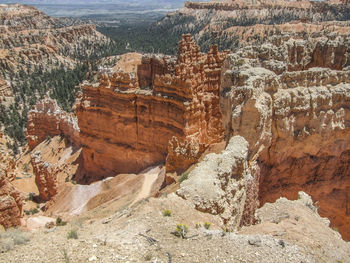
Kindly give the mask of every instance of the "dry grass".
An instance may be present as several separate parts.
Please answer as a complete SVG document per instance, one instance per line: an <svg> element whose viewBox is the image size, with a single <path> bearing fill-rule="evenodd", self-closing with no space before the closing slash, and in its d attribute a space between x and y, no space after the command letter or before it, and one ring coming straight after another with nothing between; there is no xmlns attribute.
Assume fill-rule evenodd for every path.
<svg viewBox="0 0 350 263"><path fill-rule="evenodd" d="M29 239L25 233L18 229L8 229L6 232L0 233L0 252L3 253L8 251L12 249L17 245L27 244L25 243L29 242Z"/></svg>

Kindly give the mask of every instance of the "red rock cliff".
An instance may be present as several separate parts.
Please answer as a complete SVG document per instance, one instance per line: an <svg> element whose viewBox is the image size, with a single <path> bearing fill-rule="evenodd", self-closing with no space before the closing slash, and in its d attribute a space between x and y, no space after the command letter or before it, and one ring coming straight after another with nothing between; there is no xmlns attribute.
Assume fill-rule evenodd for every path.
<svg viewBox="0 0 350 263"><path fill-rule="evenodd" d="M5 176L0 175L0 225L2 225L6 228L13 227L20 225L20 221L22 214L22 208L24 199L20 192L14 188Z"/></svg>
<svg viewBox="0 0 350 263"><path fill-rule="evenodd" d="M45 99L36 104L34 108L28 114L27 140L30 149L32 150L49 136L52 137L58 135L62 135L75 145L78 146L79 144L79 129L77 125L76 117L72 114L67 113L60 109L56 101L46 97Z"/></svg>
<svg viewBox="0 0 350 263"><path fill-rule="evenodd" d="M79 179L87 182L122 173L137 172L155 163L164 163L167 156L167 170L183 170L195 161L208 145L223 140L223 132L219 107L219 88L222 64L227 53L221 53L213 46L208 54L201 53L198 46L194 44L190 35L184 35L179 45L179 53L177 61L171 58L158 56L144 57L141 62L136 73L114 72L100 74L99 83L82 85L83 91L75 106L80 130L80 136L83 149L83 166Z"/></svg>

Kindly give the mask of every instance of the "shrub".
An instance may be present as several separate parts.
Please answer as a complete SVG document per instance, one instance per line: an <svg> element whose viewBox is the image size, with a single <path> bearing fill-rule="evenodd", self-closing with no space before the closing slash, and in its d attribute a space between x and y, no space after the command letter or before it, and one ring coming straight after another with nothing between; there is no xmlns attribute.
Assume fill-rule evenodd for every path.
<svg viewBox="0 0 350 263"><path fill-rule="evenodd" d="M32 201L34 200L35 194L36 193L30 192L28 195L27 200Z"/></svg>
<svg viewBox="0 0 350 263"><path fill-rule="evenodd" d="M202 226L201 225L198 221L195 226L196 229L198 229Z"/></svg>
<svg viewBox="0 0 350 263"><path fill-rule="evenodd" d="M180 178L179 181L179 183L181 183L189 178L188 177L189 174L186 172L187 173L183 173Z"/></svg>
<svg viewBox="0 0 350 263"><path fill-rule="evenodd" d="M34 208L30 209L31 214L34 214L32 215L39 213L39 210L37 208Z"/></svg>
<svg viewBox="0 0 350 263"><path fill-rule="evenodd" d="M147 254L145 257L145 261L150 261L152 258L152 254Z"/></svg>
<svg viewBox="0 0 350 263"><path fill-rule="evenodd" d="M164 217L169 217L173 214L172 213L170 210L166 209L165 209L162 214L163 214Z"/></svg>
<svg viewBox="0 0 350 263"><path fill-rule="evenodd" d="M17 245L27 244L25 243L29 242L29 238L27 238L21 230L17 229L9 229L5 232L0 234L0 241L1 239L0 246L0 252L4 252L8 251L12 249Z"/></svg>
<svg viewBox="0 0 350 263"><path fill-rule="evenodd" d="M210 222L205 222L204 225L205 228L208 229L210 228L211 224Z"/></svg>
<svg viewBox="0 0 350 263"><path fill-rule="evenodd" d="M73 229L69 231L67 235L67 238L70 239L78 239L78 234L76 229Z"/></svg>
<svg viewBox="0 0 350 263"><path fill-rule="evenodd" d="M177 224L175 232L175 235L179 237L185 238L188 231L188 226L184 224Z"/></svg>
<svg viewBox="0 0 350 263"><path fill-rule="evenodd" d="M68 223L64 221L63 222L62 218L58 217L57 219L56 217L56 226L64 226Z"/></svg>
<svg viewBox="0 0 350 263"><path fill-rule="evenodd" d="M70 259L66 249L64 247L61 251L63 255L64 259L64 260L66 263L70 263Z"/></svg>

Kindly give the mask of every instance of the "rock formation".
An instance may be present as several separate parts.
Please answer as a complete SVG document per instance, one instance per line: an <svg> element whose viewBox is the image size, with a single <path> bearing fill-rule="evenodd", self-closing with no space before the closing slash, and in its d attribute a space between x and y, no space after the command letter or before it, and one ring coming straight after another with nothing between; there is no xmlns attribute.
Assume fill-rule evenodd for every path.
<svg viewBox="0 0 350 263"><path fill-rule="evenodd" d="M7 81L16 83L20 81L24 81L23 76L34 73L41 74L63 66L67 69L72 69L84 58L109 44L110 40L108 38L96 31L95 26L83 24L79 25L73 25L62 19L51 18L40 11L33 7L16 4L0 5L0 31L1 35L0 44L0 77Z"/></svg>
<svg viewBox="0 0 350 263"><path fill-rule="evenodd" d="M24 199L20 192L14 188L5 176L1 174L0 177L0 225L6 228L13 227L20 225L20 221L22 214L22 208Z"/></svg>
<svg viewBox="0 0 350 263"><path fill-rule="evenodd" d="M44 201L48 201L52 199L57 193L58 184L57 179L57 175L58 171L57 171L55 166L47 162L42 162L41 151L36 151L38 152L33 153L31 157L31 163L33 167L33 171L35 175L35 182L38 188L39 192L39 197Z"/></svg>
<svg viewBox="0 0 350 263"><path fill-rule="evenodd" d="M80 131L80 137L83 148L83 169L80 174L80 180L91 181L122 173L137 172L151 165L167 161L167 171L182 171L197 160L207 146L223 139L223 130L221 126L221 115L219 109L219 87L221 75L221 67L227 53L220 53L215 46L211 48L208 54L201 53L199 47L195 45L190 35L184 35L179 45L179 54L176 62L171 57L149 56L143 57L137 71L133 73L121 72L100 72L99 83L83 83L81 95L75 106Z"/></svg>
<svg viewBox="0 0 350 263"><path fill-rule="evenodd" d="M211 46L207 54L202 53L190 35L183 35L179 45L178 57L127 54L120 60L131 65L117 65L112 68L101 68L93 81L83 83L74 108L78 119L61 112L52 102L39 104L29 115L28 138L31 149L48 136L63 135L82 150L80 166L75 178L79 183L88 183L121 173L134 173L152 165L166 162L167 171L180 173L196 162L210 145L225 140L229 144L221 154L209 154L190 174L189 179L181 184L178 195L190 201L198 210L219 216L228 229L236 229L240 226L254 223L257 208L282 196L295 200L301 190L309 194L319 207L319 214L331 219L331 225L338 228L344 239L349 240L350 205L349 201L350 185L349 165L350 149L349 125L350 75L349 22L323 22L328 20L348 18L349 6L332 3L291 2L283 3L278 1L253 4L242 1L234 3L187 3L186 8L166 17L160 24L177 22L180 17L191 21L178 30L189 31L189 26L195 28L196 38L203 43L216 38L223 47L228 43L236 51L232 54L218 52L217 46ZM38 179L43 198L48 201L55 193L55 170L45 169L42 163L36 168L38 174L45 174ZM319 21L316 25L307 22Z"/></svg>
<svg viewBox="0 0 350 263"><path fill-rule="evenodd" d="M33 109L29 111L28 116L27 138L28 144L30 150L34 149L36 146L49 137L53 137L57 135L62 135L72 143L78 147L79 145L79 128L77 124L77 120L75 116L64 111L60 109L56 101L47 97L35 105Z"/></svg>
<svg viewBox="0 0 350 263"><path fill-rule="evenodd" d="M295 23L299 21L306 23L309 25L327 21L345 21L350 19L350 6L332 1L251 1L237 0L234 1L186 2L184 8L169 14L156 25L160 29L174 35L180 35L181 33L194 32L194 38L203 50L208 50L210 44L217 43L220 49L230 49L235 50L239 47L245 45L245 39L243 38L249 34L253 35L249 41L264 43L266 33L265 28L272 27L277 28L281 25L288 23ZM258 33L254 27L258 29L262 27L262 38ZM237 30L242 31L236 34L232 32Z"/></svg>
<svg viewBox="0 0 350 263"><path fill-rule="evenodd" d="M241 223L243 216L247 195L247 188L249 185L249 181L254 179L250 173L247 160L248 154L248 143L243 137L235 136L231 138L225 150L219 154L212 153L207 155L196 167L189 175L189 179L184 181L176 193L183 198L192 202L197 210L215 215L219 215L227 229L231 231L237 230Z"/></svg>
<svg viewBox="0 0 350 263"><path fill-rule="evenodd" d="M255 171L254 175L258 183L260 205L274 201L281 196L296 199L299 190L307 191L318 204L320 215L330 218L332 226L337 227L344 238L349 240L349 191L350 177L348 172L349 152L349 116L348 108L350 85L348 38L343 36L317 37L304 40L276 36L269 39L272 41L260 46L249 46L228 57L225 63L223 74L221 105L227 139L235 135L243 136L249 143L250 168Z"/></svg>

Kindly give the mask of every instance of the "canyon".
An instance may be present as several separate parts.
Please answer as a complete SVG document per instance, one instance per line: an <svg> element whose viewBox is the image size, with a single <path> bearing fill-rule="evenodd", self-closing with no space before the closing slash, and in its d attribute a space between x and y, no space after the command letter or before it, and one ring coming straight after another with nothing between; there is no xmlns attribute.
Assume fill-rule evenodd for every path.
<svg viewBox="0 0 350 263"><path fill-rule="evenodd" d="M171 232L170 226L188 223L196 238L181 236L189 244L196 241L210 243L212 238L221 244L220 250L226 248L226 243L243 243L250 248L263 249L263 253L273 246L275 259L289 257L287 261L347 260L350 256L349 252L350 192L350 111L350 25L347 16L348 4L330 1L326 3L277 1L250 3L243 1L214 1L206 3L186 2L185 8L170 14L157 24L172 23L180 17L191 22L176 29L193 32L184 34L179 42L177 55L127 53L102 59L97 70L91 71L78 87L75 102L71 112L64 111L55 100L47 95L28 111L28 120L26 132L27 147L17 160L6 155L6 138L0 137L1 160L0 189L0 224L7 228L26 224L32 215L23 215L30 203L16 187L24 189L20 182L33 184L37 189L36 199L41 201L39 214L54 217L62 216L68 220L81 220L91 235L98 233L93 239L84 231L84 238L92 240L95 251L106 245L125 251L145 251L139 236L153 235L163 242L158 250L152 251L162 259L172 251L181 262L195 262L192 258L180 255L168 246L166 239L180 247L184 244L179 233ZM75 34L93 34L92 41L101 38L92 25L79 25L66 37L75 43ZM5 73L4 81L0 80L0 94L6 103L12 95ZM57 20L46 17L48 31L57 26ZM109 253L101 253L97 258L112 260ZM127 255L142 261L145 254ZM218 41L217 45L201 48L202 44ZM60 244L65 241L60 230L52 230L58 233ZM283 14L285 18L275 24L271 17L277 19ZM69 30L66 26L58 30L63 35ZM111 227L118 227L118 234L111 233ZM0 44L8 43L7 38L2 38ZM252 262L259 262L260 258L251 258ZM76 251L84 260L90 259ZM226 236L231 237L230 242L223 240ZM204 253L192 248L200 256ZM165 210L170 210L170 216L165 215ZM119 240L128 240L121 246Z"/></svg>
<svg viewBox="0 0 350 263"><path fill-rule="evenodd" d="M318 204L320 214L329 218L333 226L338 228L344 238L348 239L349 203L348 199L349 177L346 172L348 163L347 108L349 81L347 38L343 35L325 40L324 36L300 40L282 34L268 37L269 41L263 46L247 46L232 54L219 52L213 46L207 55L201 53L189 34L184 36L179 45L179 54L177 60L171 57L128 54L121 59L126 70L122 72L118 64L114 67L115 71L101 68L93 83L83 82L75 107L77 118L61 115L59 110L45 109L39 104L36 110L29 112L28 141L37 133L38 143L46 137L41 132L46 130L48 135L63 135L82 149L80 166L74 179L81 183L88 183L121 173L136 173L152 165L165 162L167 173L177 171L179 175L197 161L209 146L229 139L233 136L242 136L247 142L247 155L243 158L246 163L235 172L230 168L233 178L243 178L243 189L220 191L220 199L232 200L238 197L241 208L233 207L219 209L212 201L204 200L205 208L198 205L198 210L218 214L226 214L223 224L233 229L253 222L256 209L267 202L273 202L282 195L295 200L299 190L309 193ZM193 188L184 193L182 187L177 193L187 199L192 195L206 197L202 194L191 193ZM195 181L208 183L208 179L198 179L194 176L185 184L196 185ZM207 171L200 173L199 177L215 173ZM228 175L218 175L221 182ZM204 192L216 195L213 189ZM224 185L236 185L227 181ZM195 189L207 189L203 185ZM238 214L233 217L230 210ZM134 64L128 67L126 61ZM219 162L217 170L223 163ZM325 60L323 54L328 54Z"/></svg>

